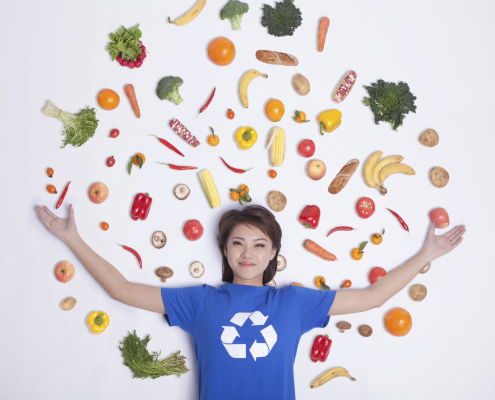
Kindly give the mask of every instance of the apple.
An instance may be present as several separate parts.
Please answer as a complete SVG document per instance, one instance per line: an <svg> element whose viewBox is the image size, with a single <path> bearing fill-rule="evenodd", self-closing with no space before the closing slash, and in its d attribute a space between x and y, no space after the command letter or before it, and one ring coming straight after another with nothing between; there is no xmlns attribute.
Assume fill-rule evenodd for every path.
<svg viewBox="0 0 495 400"><path fill-rule="evenodd" d="M308 163L307 168L307 173L310 178L314 180L319 180L323 178L326 172L326 167L323 161L319 160L312 160Z"/></svg>
<svg viewBox="0 0 495 400"><path fill-rule="evenodd" d="M101 182L97 182L92 185L91 186L89 190L89 197L92 202L96 204L100 204L102 203L108 198L109 194L109 190L107 186L103 183Z"/></svg>
<svg viewBox="0 0 495 400"><path fill-rule="evenodd" d="M58 281L65 283L69 282L74 276L75 274L75 269L72 263L71 263L67 261L61 261L55 268L55 275Z"/></svg>
<svg viewBox="0 0 495 400"><path fill-rule="evenodd" d="M447 212L444 208L436 208L432 210L431 210L429 214L429 216L431 220L431 222L436 221L436 228L445 228L450 225L449 216Z"/></svg>

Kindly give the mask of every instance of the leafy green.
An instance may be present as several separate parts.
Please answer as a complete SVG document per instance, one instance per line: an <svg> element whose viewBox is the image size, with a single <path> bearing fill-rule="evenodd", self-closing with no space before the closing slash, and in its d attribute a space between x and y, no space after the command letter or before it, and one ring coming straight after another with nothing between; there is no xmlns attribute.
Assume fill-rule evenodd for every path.
<svg viewBox="0 0 495 400"><path fill-rule="evenodd" d="M120 52L123 60L131 60L136 61L139 54L141 54L141 45L138 40L143 36L139 28L139 24L134 27L127 29L123 26L116 32L109 35L111 42L109 42L106 49L112 57L113 62Z"/></svg>
<svg viewBox="0 0 495 400"><path fill-rule="evenodd" d="M179 377L190 370L185 367L185 356L180 356L180 351L173 354L166 359L158 360L160 353L154 352L150 354L146 346L150 340L149 333L142 341L136 334L135 329L133 334L129 333L124 339L119 347L122 353L124 360L124 365L130 368L133 373L133 378L139 378L143 379L148 378L156 379L162 376L175 375Z"/></svg>
<svg viewBox="0 0 495 400"><path fill-rule="evenodd" d="M390 82L386 82L381 79L369 86L364 86L370 97L365 97L363 101L365 105L370 107L375 117L375 124L379 124L380 121L388 122L393 125L393 130L397 131L398 127L402 125L405 117L410 111L415 113L417 108L414 104L415 97L410 91L409 84L401 82L397 84Z"/></svg>
<svg viewBox="0 0 495 400"><path fill-rule="evenodd" d="M302 22L302 15L300 10L293 4L294 0L284 0L281 2L276 2L275 8L265 4L262 6L263 14L261 21L261 25L268 28L268 33L272 35L280 37L283 36L292 36L296 28L300 26Z"/></svg>
<svg viewBox="0 0 495 400"><path fill-rule="evenodd" d="M157 86L156 93L158 97L162 100L168 100L178 105L184 100L180 97L179 88L183 83L183 80L179 77L168 76L163 78L159 81Z"/></svg>
<svg viewBox="0 0 495 400"><path fill-rule="evenodd" d="M249 11L249 4L245 3L238 0L229 0L229 2L221 9L220 13L220 17L222 20L227 19L231 21L234 30L241 30L241 23L243 15Z"/></svg>
<svg viewBox="0 0 495 400"><path fill-rule="evenodd" d="M61 134L66 136L62 148L69 144L75 147L78 147L84 144L89 138L93 137L99 121L96 118L96 110L88 106L86 109L82 109L79 113L73 115L68 113L63 112L60 118L65 123L65 131Z"/></svg>

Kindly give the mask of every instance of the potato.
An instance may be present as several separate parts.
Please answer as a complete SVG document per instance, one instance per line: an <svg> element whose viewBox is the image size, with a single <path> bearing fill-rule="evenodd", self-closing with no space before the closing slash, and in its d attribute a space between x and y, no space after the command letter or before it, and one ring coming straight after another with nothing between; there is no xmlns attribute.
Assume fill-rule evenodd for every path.
<svg viewBox="0 0 495 400"><path fill-rule="evenodd" d="M274 211L278 212L282 211L285 207L287 203L287 199L284 194L278 191L271 191L268 195L267 201L270 208Z"/></svg>
<svg viewBox="0 0 495 400"><path fill-rule="evenodd" d="M423 145L428 147L432 147L436 146L439 142L439 136L437 132L433 129L428 129L422 133L419 139L419 140Z"/></svg>
<svg viewBox="0 0 495 400"><path fill-rule="evenodd" d="M449 175L447 171L443 168L439 167L435 167L431 169L430 174L430 179L434 186L438 188L442 188L446 186L449 180Z"/></svg>
<svg viewBox="0 0 495 400"><path fill-rule="evenodd" d="M62 309L67 311L73 309L75 306L77 302L77 300L73 297L69 297L65 299L62 301L61 306Z"/></svg>
<svg viewBox="0 0 495 400"><path fill-rule="evenodd" d="M308 94L310 90L310 84L308 80L302 74L298 74L294 76L293 81L293 86L295 90L299 95L304 96Z"/></svg>
<svg viewBox="0 0 495 400"><path fill-rule="evenodd" d="M409 293L411 298L416 301L421 301L425 298L427 294L427 290L425 286L421 284L418 284L411 287Z"/></svg>

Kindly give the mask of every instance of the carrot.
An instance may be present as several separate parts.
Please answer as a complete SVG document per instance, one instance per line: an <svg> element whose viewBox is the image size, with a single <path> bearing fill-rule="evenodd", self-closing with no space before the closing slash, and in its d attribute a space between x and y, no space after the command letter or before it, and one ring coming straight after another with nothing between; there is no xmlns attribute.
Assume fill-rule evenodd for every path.
<svg viewBox="0 0 495 400"><path fill-rule="evenodd" d="M305 249L314 254L317 256L329 261L333 261L337 260L338 261L335 255L329 252L310 239L306 239L303 245Z"/></svg>
<svg viewBox="0 0 495 400"><path fill-rule="evenodd" d="M322 17L320 20L319 24L318 35L318 51L321 52L323 51L326 37L329 27L330 20L326 17Z"/></svg>
<svg viewBox="0 0 495 400"><path fill-rule="evenodd" d="M140 111L135 92L135 90L132 84L127 84L124 88L126 94L129 100L133 110L137 118L140 118Z"/></svg>

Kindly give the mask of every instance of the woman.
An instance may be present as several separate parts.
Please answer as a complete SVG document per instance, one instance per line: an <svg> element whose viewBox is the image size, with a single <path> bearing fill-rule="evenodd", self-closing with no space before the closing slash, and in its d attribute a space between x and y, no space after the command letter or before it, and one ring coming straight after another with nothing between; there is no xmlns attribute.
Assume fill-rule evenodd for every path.
<svg viewBox="0 0 495 400"><path fill-rule="evenodd" d="M37 213L49 230L68 245L91 274L114 299L128 305L163 314L171 327L177 325L192 335L198 363L199 398L203 400L232 398L239 399L295 399L293 366L300 337L314 328L327 326L330 316L361 312L380 307L409 283L426 264L451 251L462 242L465 226L459 226L440 236L434 236L435 223L431 225L423 248L413 257L368 288L325 291L290 285L280 290L265 284L275 276L282 235L281 229L272 213L262 206L253 205L225 212L219 223L218 244L223 256L223 285L218 289L208 285L183 288L162 288L128 282L117 269L95 253L77 233L73 207L69 205L69 219L59 219L46 207L37 207Z"/></svg>

